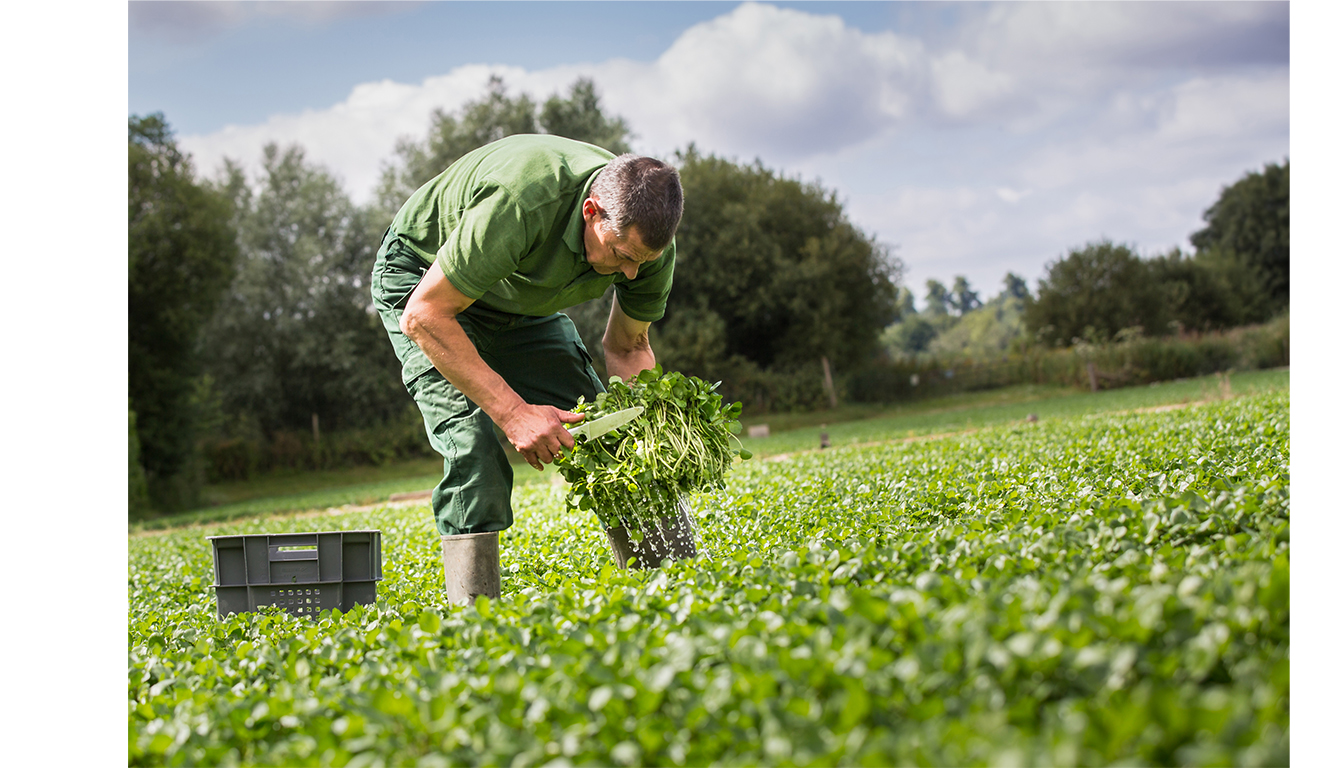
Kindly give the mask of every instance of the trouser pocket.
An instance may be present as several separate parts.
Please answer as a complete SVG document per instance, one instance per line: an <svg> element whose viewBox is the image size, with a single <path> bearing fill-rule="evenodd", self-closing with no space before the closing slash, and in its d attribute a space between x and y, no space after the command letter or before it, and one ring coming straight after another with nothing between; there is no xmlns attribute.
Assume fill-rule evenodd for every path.
<svg viewBox="0 0 1340 768"><path fill-rule="evenodd" d="M409 298L429 267L388 231L377 257L371 277L371 291L373 302L395 352L402 365L402 383L408 388L411 382L433 368L433 364L414 342L400 330L400 321Z"/></svg>

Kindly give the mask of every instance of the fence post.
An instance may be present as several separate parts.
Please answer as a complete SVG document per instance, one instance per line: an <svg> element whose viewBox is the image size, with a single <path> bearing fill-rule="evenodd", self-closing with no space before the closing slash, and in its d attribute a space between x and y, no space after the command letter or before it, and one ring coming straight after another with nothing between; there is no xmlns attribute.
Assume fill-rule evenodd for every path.
<svg viewBox="0 0 1340 768"><path fill-rule="evenodd" d="M837 400L829 362L826 356L821 356L821 361L824 379L824 388L829 398L831 409L837 409Z"/></svg>
<svg viewBox="0 0 1340 768"><path fill-rule="evenodd" d="M1098 381L1095 363L1091 361L1089 361L1086 366L1091 389L1091 391L1096 392L1099 390Z"/></svg>

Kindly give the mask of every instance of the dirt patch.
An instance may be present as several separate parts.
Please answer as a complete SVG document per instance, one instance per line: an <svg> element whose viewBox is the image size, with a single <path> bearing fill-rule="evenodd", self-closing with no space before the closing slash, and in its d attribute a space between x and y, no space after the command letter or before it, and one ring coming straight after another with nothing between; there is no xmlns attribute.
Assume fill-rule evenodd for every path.
<svg viewBox="0 0 1340 768"><path fill-rule="evenodd" d="M1137 409L1123 413L1154 413L1165 412L1184 409L1193 403L1178 403L1152 407Z"/></svg>
<svg viewBox="0 0 1340 768"><path fill-rule="evenodd" d="M846 444L833 447L854 448L862 448L896 444L907 444L928 441L973 434L978 432L978 427L957 432L941 433L859 443ZM828 449L818 448L772 455L762 458L763 462L777 462L788 461L797 456L818 453Z"/></svg>
<svg viewBox="0 0 1340 768"><path fill-rule="evenodd" d="M431 497L431 491L392 495L410 497L402 499L389 498L388 500L359 505L347 505L298 511L291 511L252 515L226 520L194 523L166 528L139 531L128 534L129 538L149 537L195 529L203 530L208 528L266 518L298 519L324 517L357 512L363 512L384 507L403 507L418 506Z"/></svg>
<svg viewBox="0 0 1340 768"><path fill-rule="evenodd" d="M427 499L431 499L433 490L408 492L391 494L388 499L389 502L411 501L415 501Z"/></svg>

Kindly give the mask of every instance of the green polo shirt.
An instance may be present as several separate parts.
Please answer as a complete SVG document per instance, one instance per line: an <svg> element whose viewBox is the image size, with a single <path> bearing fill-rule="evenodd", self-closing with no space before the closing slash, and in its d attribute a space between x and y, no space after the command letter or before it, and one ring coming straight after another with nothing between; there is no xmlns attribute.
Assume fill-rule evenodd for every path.
<svg viewBox="0 0 1340 768"><path fill-rule="evenodd" d="M544 316L598 297L613 283L622 311L633 319L651 323L662 318L672 281L675 247L673 240L657 260L644 264L631 282L623 274L600 275L585 261L583 205L595 176L614 155L590 144L550 135L512 135L468 153L414 193L397 213L391 228L424 262L438 261L446 277L462 293L489 308L519 315Z"/></svg>

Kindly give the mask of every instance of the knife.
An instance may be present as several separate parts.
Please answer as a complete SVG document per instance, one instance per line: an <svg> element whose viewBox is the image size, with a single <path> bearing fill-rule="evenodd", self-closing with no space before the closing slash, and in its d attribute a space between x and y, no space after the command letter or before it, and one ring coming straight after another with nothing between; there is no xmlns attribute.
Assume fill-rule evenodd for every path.
<svg viewBox="0 0 1340 768"><path fill-rule="evenodd" d="M642 406L634 406L605 415L591 421L583 422L568 429L574 437L584 436L590 440L612 431L636 419L644 410Z"/></svg>

